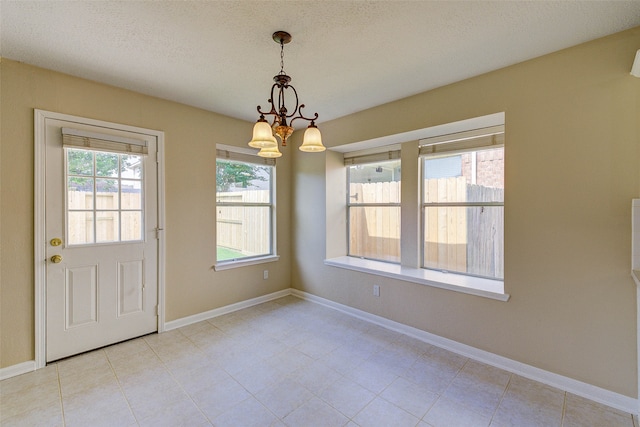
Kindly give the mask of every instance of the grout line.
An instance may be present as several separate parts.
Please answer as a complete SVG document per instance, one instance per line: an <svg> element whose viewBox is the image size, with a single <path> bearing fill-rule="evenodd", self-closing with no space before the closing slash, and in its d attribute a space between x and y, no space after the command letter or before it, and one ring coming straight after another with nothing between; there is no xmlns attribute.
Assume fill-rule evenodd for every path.
<svg viewBox="0 0 640 427"><path fill-rule="evenodd" d="M62 394L62 389L61 384L60 375L58 367L58 363L55 363L56 375L57 377L58 389L60 406L62 419L63 426L66 426L66 421L65 417L64 404Z"/></svg>
<svg viewBox="0 0 640 427"><path fill-rule="evenodd" d="M107 352L103 350L104 353L110 368L116 380L119 389L122 395L126 402L130 412L137 424L140 424L138 418L133 410L125 392L123 388L119 378L114 368Z"/></svg>
<svg viewBox="0 0 640 427"><path fill-rule="evenodd" d="M501 397L493 413L490 418L490 426L494 419L498 411L511 385L511 382L514 374L510 373L509 374L509 378L506 385L504 389Z"/></svg>
<svg viewBox="0 0 640 427"><path fill-rule="evenodd" d="M567 403L567 394L566 390L563 394L563 403L561 417L561 426L565 425L564 424L566 411Z"/></svg>

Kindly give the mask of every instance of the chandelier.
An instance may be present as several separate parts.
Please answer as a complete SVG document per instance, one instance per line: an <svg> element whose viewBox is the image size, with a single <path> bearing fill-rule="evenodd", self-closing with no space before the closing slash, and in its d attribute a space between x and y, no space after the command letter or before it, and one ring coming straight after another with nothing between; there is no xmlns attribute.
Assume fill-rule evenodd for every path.
<svg viewBox="0 0 640 427"><path fill-rule="evenodd" d="M305 152L320 152L326 149L322 143L320 131L314 123L318 116L316 112L313 117L305 117L301 111L306 106L299 103L298 94L294 87L290 85L291 79L284 71L284 45L289 43L292 38L288 32L278 31L272 35L273 40L280 44L281 50L281 71L273 78L275 82L271 89L271 96L268 100L271 107L269 112L262 111L261 106L256 107L260 117L253 129L253 138L249 143L249 147L260 148L258 155L262 157L275 158L283 155L278 148L278 142L275 137L276 136L280 139L282 147L286 147L287 138L295 131L292 125L295 120L302 119L310 123L304 134L303 142L299 149ZM290 104L291 113L285 104L285 95L288 89L296 101ZM273 116L273 120L270 125L264 116Z"/></svg>

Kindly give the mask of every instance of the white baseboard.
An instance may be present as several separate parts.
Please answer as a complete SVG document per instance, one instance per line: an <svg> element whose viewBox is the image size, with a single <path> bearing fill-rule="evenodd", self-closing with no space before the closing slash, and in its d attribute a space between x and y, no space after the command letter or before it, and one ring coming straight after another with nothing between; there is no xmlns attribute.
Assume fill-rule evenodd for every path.
<svg viewBox="0 0 640 427"><path fill-rule="evenodd" d="M357 309L322 298L293 288L290 293L295 296L336 310L352 316L412 337L422 341L445 349L472 359L571 393L608 406L633 414L638 414L639 407L639 400L544 370L445 338Z"/></svg>
<svg viewBox="0 0 640 427"><path fill-rule="evenodd" d="M0 380L8 379L9 378L26 373L36 370L36 364L34 360L13 365L5 368L0 368Z"/></svg>
<svg viewBox="0 0 640 427"><path fill-rule="evenodd" d="M292 294L291 288L279 291L229 305L204 312L167 322L164 325L164 331L167 331L185 326L209 319L233 312L256 305L284 297Z"/></svg>

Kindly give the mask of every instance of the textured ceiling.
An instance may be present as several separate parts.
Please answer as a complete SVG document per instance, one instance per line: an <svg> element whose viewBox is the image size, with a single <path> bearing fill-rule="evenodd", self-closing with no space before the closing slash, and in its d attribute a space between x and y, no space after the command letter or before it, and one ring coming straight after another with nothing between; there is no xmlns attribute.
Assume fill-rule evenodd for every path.
<svg viewBox="0 0 640 427"><path fill-rule="evenodd" d="M0 0L0 55L7 58L175 101L251 121L257 120L256 105L266 106L273 77L280 69L279 47L270 37L275 30L284 30L293 34L293 41L285 47L285 71L290 75L308 114L319 112L321 122L441 86L640 25L640 1L314 1L22 1Z"/></svg>

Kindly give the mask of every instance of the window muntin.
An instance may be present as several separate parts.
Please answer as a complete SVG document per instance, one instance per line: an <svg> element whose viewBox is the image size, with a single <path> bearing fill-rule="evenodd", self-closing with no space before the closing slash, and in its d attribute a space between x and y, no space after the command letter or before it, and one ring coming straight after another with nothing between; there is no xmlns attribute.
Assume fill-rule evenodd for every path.
<svg viewBox="0 0 640 427"><path fill-rule="evenodd" d="M143 156L72 148L65 148L66 196L66 240L70 246L143 240L143 215L144 206L143 163Z"/></svg>
<svg viewBox="0 0 640 427"><path fill-rule="evenodd" d="M422 157L422 192L423 268L464 274L502 280L504 276L504 147L489 148Z"/></svg>
<svg viewBox="0 0 640 427"><path fill-rule="evenodd" d="M273 191L275 170L274 166L219 158L216 162L216 197L217 213L216 218L217 262L230 262L271 255L275 252L273 243L274 201Z"/></svg>
<svg viewBox="0 0 640 427"><path fill-rule="evenodd" d="M400 159L373 163L352 165L347 167L348 200L347 204L348 226L348 255L357 257L396 263L400 263L400 214L401 166Z"/></svg>

